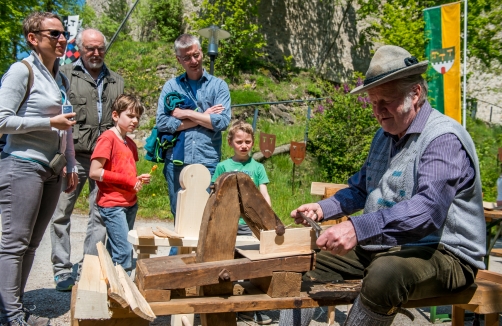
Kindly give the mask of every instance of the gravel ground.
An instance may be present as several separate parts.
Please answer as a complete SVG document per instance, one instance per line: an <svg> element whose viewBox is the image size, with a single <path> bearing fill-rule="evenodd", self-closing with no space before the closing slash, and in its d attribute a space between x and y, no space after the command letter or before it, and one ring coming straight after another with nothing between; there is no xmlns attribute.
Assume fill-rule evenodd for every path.
<svg viewBox="0 0 502 326"><path fill-rule="evenodd" d="M36 314L51 318L51 325L70 325L70 293L56 291L54 283L50 259L51 251L50 236L47 229L40 247L37 252L33 268L28 281L25 295L26 301L36 306ZM77 263L82 257L87 218L81 215L72 215L72 223L71 238L73 251L71 257L72 262ZM415 316L415 321L411 322L408 318L400 314L395 320L393 325L430 325L429 318L430 309L428 308L410 309ZM327 325L326 307L316 309L311 326ZM342 325L346 317L347 306L336 306L336 320L335 325ZM502 258L491 257L489 269L502 273ZM165 221L137 220L136 226L167 224ZM170 316L157 318L151 326L170 325ZM273 320L272 325L278 325L279 311L268 311L267 313ZM451 313L451 307L437 307L437 313ZM237 326L256 325L255 323L238 320ZM167 248L159 248L159 255L167 255ZM472 325L472 317L467 316L465 325ZM196 316L194 325L200 325L200 319ZM502 241L498 241L497 247L502 247ZM442 325L451 325L451 322L443 322ZM502 326L502 317L499 325ZM484 325L482 320L480 325Z"/></svg>

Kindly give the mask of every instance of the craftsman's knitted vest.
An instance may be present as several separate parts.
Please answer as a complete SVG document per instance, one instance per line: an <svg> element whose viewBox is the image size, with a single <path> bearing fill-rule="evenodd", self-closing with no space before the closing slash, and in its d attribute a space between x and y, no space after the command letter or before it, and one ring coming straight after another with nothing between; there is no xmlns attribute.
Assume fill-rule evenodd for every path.
<svg viewBox="0 0 502 326"><path fill-rule="evenodd" d="M469 187L456 194L448 211L446 221L439 229L416 242L405 245L424 245L441 243L452 253L480 269L484 269L483 257L485 253L486 242L484 213L482 203L482 192L478 160L473 142L470 136L462 126L452 119L434 110L429 117L425 127L421 134L411 134L405 145L394 157L390 158L391 138L385 137L382 128L378 131L373 140L367 160L367 176L366 180L368 195L364 211L368 213L389 208L398 203L410 199L417 192L417 173L422 155L432 140L443 134L452 133L458 137L471 160L475 170L475 178L473 184ZM390 248L390 246L382 245L362 245L365 250L380 250Z"/></svg>

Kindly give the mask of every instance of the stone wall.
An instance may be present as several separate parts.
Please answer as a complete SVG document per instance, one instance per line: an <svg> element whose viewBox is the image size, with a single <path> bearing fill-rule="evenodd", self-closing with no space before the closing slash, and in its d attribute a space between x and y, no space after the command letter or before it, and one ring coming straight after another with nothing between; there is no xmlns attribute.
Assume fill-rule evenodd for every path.
<svg viewBox="0 0 502 326"><path fill-rule="evenodd" d="M364 71L368 68L371 47L367 45L359 46L358 42L361 25L357 23L355 1L349 0L306 1L298 0L262 0L259 9L259 21L262 26L262 30L267 42L266 50L269 60L278 63L282 63L285 57L292 56L295 67L314 69L330 80L341 82L349 80L352 76L354 71Z"/></svg>
<svg viewBox="0 0 502 326"><path fill-rule="evenodd" d="M360 32L366 23L357 20L356 14L357 8L354 0L315 0L311 1L297 0L261 0L259 8L259 22L267 43L266 47L267 59L280 65L284 62L284 58L292 56L294 66L301 68L314 69L326 78L333 81L341 83L350 80L354 71L365 72L368 68L372 49L371 45L359 45ZM471 74L468 84L468 97L474 97L479 99L477 117L486 121L490 121L490 107L492 108L491 121L497 123L502 123L502 80L497 72L483 72L476 63L471 63L467 70ZM182 0L185 10L184 16L199 10L202 0ZM88 0L87 3L93 7L98 15L102 13L107 0ZM131 27L135 24L131 22ZM131 5L132 1L128 0Z"/></svg>

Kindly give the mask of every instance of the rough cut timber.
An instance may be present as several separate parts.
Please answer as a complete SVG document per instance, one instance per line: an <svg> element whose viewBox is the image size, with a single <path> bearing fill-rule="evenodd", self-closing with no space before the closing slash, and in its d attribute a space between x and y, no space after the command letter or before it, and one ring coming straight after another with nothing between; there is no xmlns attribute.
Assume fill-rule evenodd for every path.
<svg viewBox="0 0 502 326"><path fill-rule="evenodd" d="M311 227L301 227L297 228L286 229L284 234L280 236L273 231L266 231L262 230L260 233L260 246L259 250L260 254L282 253L293 252L300 252L302 251L309 252L314 249L317 249L315 232L313 231Z"/></svg>
<svg viewBox="0 0 502 326"><path fill-rule="evenodd" d="M120 265L115 265L119 278L120 282L123 286L127 301L132 311L137 315L146 320L153 321L156 317L149 305L138 290L136 286L132 281L125 271Z"/></svg>
<svg viewBox="0 0 502 326"><path fill-rule="evenodd" d="M141 291L153 289L181 289L193 286L201 286L221 283L220 273L226 269L228 276L228 281L233 281L271 276L273 272L285 271L292 272L305 272L313 269L315 257L313 253L309 253L298 256L291 256L266 260L253 261L245 258L199 263L195 263L195 256L192 254L153 258L145 260L138 261L136 271L136 281Z"/></svg>
<svg viewBox="0 0 502 326"><path fill-rule="evenodd" d="M72 305L74 308L74 318L81 319L109 319L111 316L108 307L108 300L107 287L101 272L99 259L97 256L85 255L84 258L81 275L78 285L75 289L76 295Z"/></svg>
<svg viewBox="0 0 502 326"><path fill-rule="evenodd" d="M118 278L117 273L111 258L109 254L105 248L102 242L98 242L97 247L98 253L101 269L104 279L108 286L108 295L117 302L124 308L128 307L128 304L125 298L125 294L121 284Z"/></svg>

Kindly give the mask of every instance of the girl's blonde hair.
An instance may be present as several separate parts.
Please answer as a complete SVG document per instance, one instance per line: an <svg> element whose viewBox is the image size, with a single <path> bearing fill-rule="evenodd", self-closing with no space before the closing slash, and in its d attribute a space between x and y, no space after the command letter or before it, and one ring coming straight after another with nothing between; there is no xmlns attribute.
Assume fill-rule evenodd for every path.
<svg viewBox="0 0 502 326"><path fill-rule="evenodd" d="M253 128L250 124L240 120L238 120L232 124L229 130L227 137L228 141L232 141L237 131L241 130L242 131L248 134L250 134L254 143L254 132Z"/></svg>
<svg viewBox="0 0 502 326"><path fill-rule="evenodd" d="M119 116L123 112L130 108L132 112L141 116L145 110L143 105L142 104L139 99L132 95L123 94L116 98L112 105L111 112L116 111Z"/></svg>

